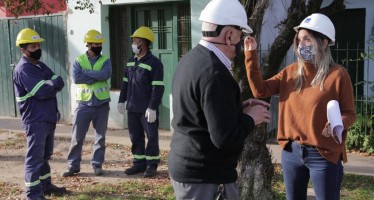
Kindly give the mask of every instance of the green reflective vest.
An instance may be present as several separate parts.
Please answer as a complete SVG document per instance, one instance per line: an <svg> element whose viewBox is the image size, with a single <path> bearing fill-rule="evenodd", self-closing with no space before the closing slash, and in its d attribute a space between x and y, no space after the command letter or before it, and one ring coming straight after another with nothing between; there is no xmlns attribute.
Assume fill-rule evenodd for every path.
<svg viewBox="0 0 374 200"><path fill-rule="evenodd" d="M99 81L93 84L77 84L77 100L80 101L89 101L94 93L97 98L97 99L102 100L110 98L110 87L107 81ZM78 63L79 63L83 70L85 69L94 70L101 70L103 66L103 63L109 58L107 57L102 55L96 62L93 67L91 65L86 54L83 54L77 58Z"/></svg>

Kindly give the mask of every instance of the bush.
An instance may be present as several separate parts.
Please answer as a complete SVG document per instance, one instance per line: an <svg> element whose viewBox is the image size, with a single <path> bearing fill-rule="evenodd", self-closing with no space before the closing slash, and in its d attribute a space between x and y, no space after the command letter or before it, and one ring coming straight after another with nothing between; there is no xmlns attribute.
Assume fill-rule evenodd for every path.
<svg viewBox="0 0 374 200"><path fill-rule="evenodd" d="M372 116L363 116L359 114L358 113L356 122L349 128L348 133L347 139L346 143L348 150L352 150L365 152L370 154L374 153L374 138L373 123L374 115Z"/></svg>

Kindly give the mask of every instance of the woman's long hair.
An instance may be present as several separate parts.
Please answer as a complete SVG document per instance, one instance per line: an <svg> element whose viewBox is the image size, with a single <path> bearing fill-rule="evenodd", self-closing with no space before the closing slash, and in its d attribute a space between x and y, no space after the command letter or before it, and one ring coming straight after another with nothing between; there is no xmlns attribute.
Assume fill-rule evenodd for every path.
<svg viewBox="0 0 374 200"><path fill-rule="evenodd" d="M331 66L335 63L332 57L331 52L329 45L325 48L323 48L323 40L326 39L330 42L329 38L320 33L306 29L303 30L307 30L311 35L312 45L315 52L313 61L311 62L316 66L317 72L314 78L310 84L313 88L319 86L321 91L323 89L324 81L328 74ZM298 48L299 43L298 40L298 31L294 38L294 51L298 58L298 67L295 73L296 80L295 85L297 92L300 92L303 86L305 80L305 84L306 82L303 66L305 61L301 57Z"/></svg>

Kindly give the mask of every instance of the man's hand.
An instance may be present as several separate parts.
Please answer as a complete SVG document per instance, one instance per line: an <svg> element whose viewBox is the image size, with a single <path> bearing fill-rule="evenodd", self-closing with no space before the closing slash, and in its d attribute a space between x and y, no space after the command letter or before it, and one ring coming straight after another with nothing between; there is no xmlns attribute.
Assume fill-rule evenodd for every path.
<svg viewBox="0 0 374 200"><path fill-rule="evenodd" d="M257 43L255 39L256 38L250 37L252 36L247 36L246 38L245 36L244 43L244 51L246 51L255 50L257 47Z"/></svg>
<svg viewBox="0 0 374 200"><path fill-rule="evenodd" d="M257 125L263 123L263 122L268 123L270 122L270 117L271 117L270 113L268 109L270 106L270 104L264 101L256 99L250 99L243 102L243 113L244 113L251 116L254 120L256 126Z"/></svg>
<svg viewBox="0 0 374 200"><path fill-rule="evenodd" d="M145 113L145 117L146 117L148 122L151 123L155 122L157 117L156 115L156 111L149 108L148 107Z"/></svg>
<svg viewBox="0 0 374 200"><path fill-rule="evenodd" d="M125 112L125 103L118 103L117 108L120 114L121 112L122 116Z"/></svg>
<svg viewBox="0 0 374 200"><path fill-rule="evenodd" d="M256 99L248 99L242 102L243 104L243 108L250 106L262 105L263 106L268 107L272 106L270 104L262 100Z"/></svg>

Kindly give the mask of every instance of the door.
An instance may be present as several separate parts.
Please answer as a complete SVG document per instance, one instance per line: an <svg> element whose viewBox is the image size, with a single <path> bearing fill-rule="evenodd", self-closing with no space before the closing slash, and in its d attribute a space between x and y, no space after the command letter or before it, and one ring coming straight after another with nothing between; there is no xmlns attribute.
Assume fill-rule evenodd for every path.
<svg viewBox="0 0 374 200"><path fill-rule="evenodd" d="M332 22L335 26L336 34L336 44L332 48L332 55L335 62L341 64L347 68L353 85L356 98L363 95L363 84L355 84L358 83L363 83L364 69L364 60L358 60L360 57L360 52L365 52L365 9L350 9L331 17Z"/></svg>
<svg viewBox="0 0 374 200"><path fill-rule="evenodd" d="M134 19L133 30L135 30L141 26L147 26L151 28L155 36L155 40L152 45L151 50L154 55L160 59L163 64L164 68L164 79L165 89L160 108L160 128L170 129L170 107L169 96L171 93L171 85L172 79L178 59L177 28L176 23L172 18L176 15L173 11L177 10L171 5L154 5L152 6L148 6L134 7L133 11L134 15L133 14Z"/></svg>
<svg viewBox="0 0 374 200"><path fill-rule="evenodd" d="M16 115L15 99L12 78L12 71L13 67L11 64L11 55L10 46L15 44L10 43L9 28L8 19L0 19L0 40L2 44L2 48L0 48L0 95L0 116L8 116L15 117Z"/></svg>

